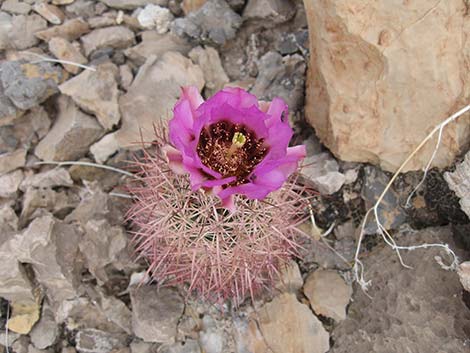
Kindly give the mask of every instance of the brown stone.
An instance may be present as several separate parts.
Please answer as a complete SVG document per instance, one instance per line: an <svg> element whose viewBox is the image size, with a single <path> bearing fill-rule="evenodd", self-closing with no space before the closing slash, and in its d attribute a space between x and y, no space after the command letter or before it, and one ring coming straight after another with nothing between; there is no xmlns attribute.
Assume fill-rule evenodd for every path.
<svg viewBox="0 0 470 353"><path fill-rule="evenodd" d="M51 39L55 37L60 37L70 41L74 40L89 32L90 28L86 22L79 18L75 18L67 21L60 25L49 28L45 30L39 31L35 33L36 37L42 40L47 42Z"/></svg>
<svg viewBox="0 0 470 353"><path fill-rule="evenodd" d="M96 50L107 47L112 48L125 48L134 44L135 42L134 33L126 27L122 26L114 26L110 27L96 29L81 38L83 44L83 48L87 57Z"/></svg>
<svg viewBox="0 0 470 353"><path fill-rule="evenodd" d="M33 6L33 10L36 12L52 24L56 25L60 25L64 21L65 17L64 13L56 6L50 4L44 3L37 3Z"/></svg>
<svg viewBox="0 0 470 353"><path fill-rule="evenodd" d="M87 60L74 45L65 39L58 37L53 37L49 42L49 50L56 58L60 60L73 62L79 64L86 64ZM64 69L73 74L77 74L81 69L79 66L75 65L62 63Z"/></svg>
<svg viewBox="0 0 470 353"><path fill-rule="evenodd" d="M307 85L306 117L324 144L340 159L348 161L368 162L379 165L389 171L395 171L413 150L435 126L469 102L470 94L470 80L466 79L468 70L469 44L467 37L469 22L465 16L466 10L465 3L459 0L432 3L427 0L403 1L398 4L386 1L364 4L363 0L342 1L304 0L309 24L311 57ZM451 163L469 137L468 118L461 118L459 122L447 127L444 131L441 145L433 164L441 168ZM427 164L436 144L430 142L404 170L413 170L422 168Z"/></svg>
<svg viewBox="0 0 470 353"><path fill-rule="evenodd" d="M181 7L186 15L199 9L205 4L206 0L183 0Z"/></svg>

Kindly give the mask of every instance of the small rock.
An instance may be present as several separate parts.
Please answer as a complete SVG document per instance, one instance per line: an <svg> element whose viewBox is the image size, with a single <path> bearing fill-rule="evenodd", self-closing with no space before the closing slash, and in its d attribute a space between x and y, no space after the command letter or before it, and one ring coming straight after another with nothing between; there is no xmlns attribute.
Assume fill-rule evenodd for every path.
<svg viewBox="0 0 470 353"><path fill-rule="evenodd" d="M252 20L257 21L264 20L273 24L279 24L287 21L293 17L296 12L296 8L294 3L289 0L249 0L243 12L243 18L247 20Z"/></svg>
<svg viewBox="0 0 470 353"><path fill-rule="evenodd" d="M123 89L128 90L131 84L134 77L133 76L132 69L127 64L125 65L120 65L119 68L119 74L120 78L119 81L120 85Z"/></svg>
<svg viewBox="0 0 470 353"><path fill-rule="evenodd" d="M169 29L170 24L173 20L173 16L170 11L166 8L158 6L159 5L148 4L145 8L140 11L137 17L139 22L141 26L147 29L155 29L157 33L162 34L166 33Z"/></svg>
<svg viewBox="0 0 470 353"><path fill-rule="evenodd" d="M460 204L461 208L469 218L470 216L470 181L468 177L470 170L470 151L465 156L465 157L462 163L458 164L453 172L448 172L444 173L444 178L448 185L451 190L455 192L460 199Z"/></svg>
<svg viewBox="0 0 470 353"><path fill-rule="evenodd" d="M136 336L148 342L171 342L175 339L177 325L184 309L184 304L182 299L177 292L170 288L161 288L159 289L155 286L147 286L138 287L131 290L132 315L133 313L132 322L133 330Z"/></svg>
<svg viewBox="0 0 470 353"><path fill-rule="evenodd" d="M87 60L80 52L77 47L65 39L60 37L55 37L50 39L49 44L49 51L58 59L63 61L67 61L79 64L86 64ZM81 69L78 65L74 65L62 63L64 69L73 74L77 74Z"/></svg>
<svg viewBox="0 0 470 353"><path fill-rule="evenodd" d="M95 159L96 163L102 164L112 155L118 151L120 147L115 134L108 134L101 139L90 147L90 151Z"/></svg>
<svg viewBox="0 0 470 353"><path fill-rule="evenodd" d="M202 7L205 4L206 0L183 0L181 6L185 15L187 15L192 12L196 11Z"/></svg>
<svg viewBox="0 0 470 353"><path fill-rule="evenodd" d="M64 13L57 7L56 6L45 3L37 3L33 6L33 10L36 12L52 24L56 25L60 25L64 21L65 17Z"/></svg>
<svg viewBox="0 0 470 353"><path fill-rule="evenodd" d="M8 173L18 168L24 167L26 160L26 156L27 152L26 149L19 149L12 152L0 154L0 175Z"/></svg>
<svg viewBox="0 0 470 353"><path fill-rule="evenodd" d="M7 332L7 333L2 331L1 333L0 331L0 345L4 346L5 347L11 347L16 340L24 336L20 336L20 335L13 332Z"/></svg>
<svg viewBox="0 0 470 353"><path fill-rule="evenodd" d="M399 196L395 190L392 187L386 194L378 208L378 216L382 226L386 229L396 229L406 221L406 214L400 205ZM379 169L371 166L366 166L364 169L364 177L365 179L361 193L361 197L363 198L366 204L366 210L373 206L377 199L384 190L390 179L386 174ZM374 220L372 218L365 227L366 234L373 234L377 232L377 226Z"/></svg>
<svg viewBox="0 0 470 353"><path fill-rule="evenodd" d="M88 56L95 51L104 48L125 48L135 44L134 33L126 27L122 26L111 26L113 27L102 28L96 29L81 38L83 44L83 48L86 56Z"/></svg>
<svg viewBox="0 0 470 353"><path fill-rule="evenodd" d="M217 45L223 45L226 41L234 38L238 29L241 25L242 21L241 17L229 7L227 3L223 0L208 0L199 10L189 13L186 17L176 19L172 25L172 31L180 36L186 36L193 40L204 43L207 42Z"/></svg>
<svg viewBox="0 0 470 353"><path fill-rule="evenodd" d="M258 75L254 86L251 92L261 99L270 101L275 97L280 97L284 99L288 105L290 110L295 112L303 108L304 96L304 91L306 64L302 56L296 54L289 56L282 57L278 52L270 51L261 57L258 62Z"/></svg>
<svg viewBox="0 0 470 353"><path fill-rule="evenodd" d="M21 15L17 16L13 16L12 23L12 28L9 34L9 42L11 43L12 47L18 50L24 50L32 47L38 44L39 42L35 35L36 32L44 30L47 26L47 22L43 18L38 15L33 14L29 16Z"/></svg>
<svg viewBox="0 0 470 353"><path fill-rule="evenodd" d="M308 48L308 30L301 30L294 33L288 33L282 37L277 46L278 51L283 55L290 55L300 51L302 54L307 52Z"/></svg>
<svg viewBox="0 0 470 353"><path fill-rule="evenodd" d="M167 0L98 0L101 2L105 4L109 7L118 9L127 10L131 10L151 4L163 6L165 6L167 2Z"/></svg>
<svg viewBox="0 0 470 353"><path fill-rule="evenodd" d="M58 99L58 113L57 118L52 128L46 136L39 143L36 147L35 153L40 159L50 161L59 161L74 160L81 157L87 153L89 146L99 139L102 135L103 130L95 119L80 111L70 99L63 96Z"/></svg>
<svg viewBox="0 0 470 353"><path fill-rule="evenodd" d="M87 268L97 280L99 285L102 285L109 280L107 272L111 268L122 270L125 264L130 262L130 257L127 251L128 247L128 238L125 231L121 227L117 226L112 227L105 219L100 220L89 220L85 227L85 234L80 244L80 249L85 259Z"/></svg>
<svg viewBox="0 0 470 353"><path fill-rule="evenodd" d="M47 62L42 62L34 64L30 63L23 63L19 61L8 61L1 64L1 75L0 77L3 88L3 94L18 108L24 110L30 109L38 105L58 91L57 86L62 80L63 74L61 69Z"/></svg>
<svg viewBox="0 0 470 353"><path fill-rule="evenodd" d="M128 307L120 300L112 296L106 296L103 291L99 291L99 297L96 301L98 304L102 313L105 315L108 320L112 322L127 333L132 335L132 314Z"/></svg>
<svg viewBox="0 0 470 353"><path fill-rule="evenodd" d="M17 0L6 0L2 2L1 10L7 12L8 12L12 14L23 15L27 15L31 10L31 5L25 2L21 2Z"/></svg>
<svg viewBox="0 0 470 353"><path fill-rule="evenodd" d="M53 345L56 341L59 335L58 325L56 323L54 319L54 314L51 308L47 305L43 305L40 321L35 325L31 331L30 335L31 341L34 346L39 349L45 349Z"/></svg>
<svg viewBox="0 0 470 353"><path fill-rule="evenodd" d="M22 335L19 339L16 340L12 346L14 352L17 353L29 353L28 350L30 343L29 337L27 336Z"/></svg>
<svg viewBox="0 0 470 353"><path fill-rule="evenodd" d="M71 4L76 0L52 0L52 4L57 5L67 5Z"/></svg>
<svg viewBox="0 0 470 353"><path fill-rule="evenodd" d="M132 343L130 345L131 353L153 353L158 350L157 349L157 344L144 342L140 340L136 339L134 339Z"/></svg>
<svg viewBox="0 0 470 353"><path fill-rule="evenodd" d="M470 261L468 261L460 264L458 269L457 272L459 276L461 284L466 291L470 292Z"/></svg>
<svg viewBox="0 0 470 353"><path fill-rule="evenodd" d="M122 118L122 128L115 133L119 146L127 149L137 141L152 141L154 137L153 125L157 119L168 119L168 114L173 108L181 92L181 86L193 85L201 89L205 85L201 69L179 53L167 52L158 60L154 57L149 58L145 64L139 70L127 94L121 96L119 101Z"/></svg>
<svg viewBox="0 0 470 353"><path fill-rule="evenodd" d="M24 174L20 169L15 171L11 172L4 175L0 176L0 198L10 198L15 197L20 184L24 178Z"/></svg>
<svg viewBox="0 0 470 353"><path fill-rule="evenodd" d="M34 218L46 214L50 212L55 215L62 218L74 208L79 202L78 198L74 193L67 191L56 191L49 188L42 188L38 189L34 188L27 188L23 198L23 208L21 214L21 224L23 225Z"/></svg>
<svg viewBox="0 0 470 353"><path fill-rule="evenodd" d="M323 327L321 322L316 318L307 306L298 302L294 294L285 293L277 297L271 302L264 305L259 312L259 325L267 344L274 352L293 353L301 352L310 353L326 353L329 349L329 334Z"/></svg>
<svg viewBox="0 0 470 353"><path fill-rule="evenodd" d="M35 33L36 37L42 40L47 42L51 39L55 37L59 37L65 39L69 41L73 41L79 38L90 31L90 27L86 22L79 18L75 18L67 21L60 25L49 28L45 30L41 31Z"/></svg>
<svg viewBox="0 0 470 353"><path fill-rule="evenodd" d="M73 181L70 176L69 172L65 168L60 167L36 174L28 175L21 184L20 189L23 191L30 187L41 188L51 188L60 186L69 187L73 185Z"/></svg>
<svg viewBox="0 0 470 353"><path fill-rule="evenodd" d="M335 159L328 153L324 152L325 153L316 154L305 158L303 163L302 174L312 182L314 186L320 193L328 195L332 194L340 190L345 181L345 176L339 172L339 166Z"/></svg>
<svg viewBox="0 0 470 353"><path fill-rule="evenodd" d="M4 12L0 12L0 50L4 50L10 46L9 34L12 29L13 25L12 22L12 18L9 14Z"/></svg>
<svg viewBox="0 0 470 353"><path fill-rule="evenodd" d="M185 40L171 33L159 34L154 31L146 31L142 33L142 41L135 46L125 50L125 55L136 64L139 66L143 65L150 56L155 55L158 59L167 52L171 51L178 52L186 56L191 49L191 45Z"/></svg>
<svg viewBox="0 0 470 353"><path fill-rule="evenodd" d="M86 70L79 75L74 77L62 84L59 88L62 93L71 97L79 107L88 112L95 114L99 122L105 129L110 130L120 122L120 114L118 102L119 92L116 77L118 74L118 69L114 64L106 63L96 67L96 71Z"/></svg>
<svg viewBox="0 0 470 353"><path fill-rule="evenodd" d="M89 24L91 28L95 29L96 28L100 28L112 26L118 24L117 19L115 14L109 14L108 17L106 13L102 16L93 17L89 19L88 20L88 24Z"/></svg>
<svg viewBox="0 0 470 353"><path fill-rule="evenodd" d="M17 231L18 229L18 218L15 212L11 207L7 205L0 206L0 234L2 234L2 238L3 240L9 237L9 235Z"/></svg>
<svg viewBox="0 0 470 353"><path fill-rule="evenodd" d="M164 345L159 348L158 353L201 353L201 349L197 341L196 341L192 339L186 339L185 342L177 342L173 344L169 345ZM204 353L211 353L211 351L204 351ZM134 350L131 352L134 353ZM152 352L147 352L150 353Z"/></svg>
<svg viewBox="0 0 470 353"><path fill-rule="evenodd" d="M8 330L24 335L28 334L32 328L39 319L40 315L40 304L36 301L31 302L17 301L11 301L11 309L12 313L10 318L8 319L7 326Z"/></svg>
<svg viewBox="0 0 470 353"><path fill-rule="evenodd" d="M317 270L307 277L304 287L304 292L309 300L312 307L316 313L333 319L336 321L340 321L346 319L346 307L350 300L352 293L352 289L339 275L336 271L328 270Z"/></svg>
<svg viewBox="0 0 470 353"><path fill-rule="evenodd" d="M126 336L117 334L114 334L94 329L84 329L78 331L76 337L76 348L78 352L83 353L108 353L116 349L121 348L125 346Z"/></svg>
<svg viewBox="0 0 470 353"><path fill-rule="evenodd" d="M90 17L94 16L96 12L95 1L91 0L76 0L75 2L67 6L66 7L66 12L74 17L78 17L87 19Z"/></svg>
<svg viewBox="0 0 470 353"><path fill-rule="evenodd" d="M224 343L223 333L217 327L215 322L209 315L205 315L202 320L202 330L199 334L199 341L202 348L203 352L208 353L223 353Z"/></svg>
<svg viewBox="0 0 470 353"><path fill-rule="evenodd" d="M284 292L288 292L295 293L301 289L303 285L303 281L299 266L294 260L285 265L281 267L281 274L279 282L276 284L276 288Z"/></svg>
<svg viewBox="0 0 470 353"><path fill-rule="evenodd" d="M233 334L237 349L237 353L264 353L269 352L267 345L267 343L259 329L256 321L252 319L247 319L240 317L242 318L235 318L234 323L234 330Z"/></svg>
<svg viewBox="0 0 470 353"><path fill-rule="evenodd" d="M211 96L223 88L229 81L229 79L224 70L218 53L213 47L207 47L204 49L201 47L197 47L192 49L189 55L193 62L199 65L203 71L205 82L205 92L207 97Z"/></svg>

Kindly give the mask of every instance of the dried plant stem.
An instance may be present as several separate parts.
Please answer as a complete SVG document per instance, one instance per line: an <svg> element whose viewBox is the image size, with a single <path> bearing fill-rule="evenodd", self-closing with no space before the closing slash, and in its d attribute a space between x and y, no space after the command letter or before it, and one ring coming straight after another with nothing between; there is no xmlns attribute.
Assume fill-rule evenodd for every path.
<svg viewBox="0 0 470 353"><path fill-rule="evenodd" d="M40 60L30 62L33 64L41 62L47 62L60 63L60 64L76 66L84 69L92 71L96 71L97 70L93 67L88 66L74 62L65 60L62 60L50 58L36 53L28 51L22 52L24 53L35 56L40 58Z"/></svg>
<svg viewBox="0 0 470 353"><path fill-rule="evenodd" d="M354 259L354 267L353 267L355 279L360 285L365 292L370 283L364 279L364 264L359 260L359 256L365 232L365 227L372 212L379 232L386 244L396 251L398 257L401 264L406 268L411 268L402 261L400 250L413 250L432 247L443 248L446 252L452 256L453 260L452 264L446 267L454 269L458 263L457 255L451 250L447 244L424 244L413 246L398 246L390 234L381 223L378 214L378 208L389 190L400 173L429 140L431 140L436 133L438 133L438 138L433 152L424 170L423 178L407 200L407 204L412 196L423 182L434 159L442 139L442 133L444 128L449 124L470 110L469 104L436 126L421 142L412 152L401 165L392 177L375 203L366 213L363 220Z"/></svg>
<svg viewBox="0 0 470 353"><path fill-rule="evenodd" d="M51 161L45 161L41 162L34 163L37 165L55 165L59 166L78 165L83 166L94 167L109 170L128 176L132 178L139 179L136 175L121 169L110 166L98 164L90 162L76 161L65 161L61 162Z"/></svg>

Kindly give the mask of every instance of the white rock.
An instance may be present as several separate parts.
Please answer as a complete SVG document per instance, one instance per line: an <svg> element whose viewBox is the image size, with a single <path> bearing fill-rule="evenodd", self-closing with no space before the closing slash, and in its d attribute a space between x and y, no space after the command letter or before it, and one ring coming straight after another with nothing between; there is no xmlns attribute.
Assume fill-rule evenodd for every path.
<svg viewBox="0 0 470 353"><path fill-rule="evenodd" d="M312 307L317 314L332 318L337 321L345 320L346 316L346 307L352 295L352 288L347 284L345 282L337 272L332 270L317 270L307 277L304 287L304 292L310 302Z"/></svg>
<svg viewBox="0 0 470 353"><path fill-rule="evenodd" d="M97 163L103 164L109 157L119 150L119 145L116 139L115 134L108 134L101 139L90 147L90 150Z"/></svg>
<svg viewBox="0 0 470 353"><path fill-rule="evenodd" d="M173 16L169 9L152 4L148 4L145 8L140 11L137 18L141 26L148 29L152 29L155 28L158 33L161 34L166 33L169 29Z"/></svg>
<svg viewBox="0 0 470 353"><path fill-rule="evenodd" d="M329 195L334 193L341 189L346 180L344 174L340 173L338 163L329 153L325 152L323 153L317 154L305 158L303 163L305 167L302 168L302 174L312 181L315 187L320 193Z"/></svg>
<svg viewBox="0 0 470 353"><path fill-rule="evenodd" d="M470 99L470 80L467 80L469 41L462 42L454 39L466 37L470 24L466 16L466 2L459 0L438 1L420 0L395 2L391 1L377 1L364 4L364 0L306 0L305 4L310 34L309 39L311 56L307 81L306 118L314 127L317 134L324 144L341 160L374 163L389 171L395 171L414 149L436 125L467 104ZM454 123L450 129L445 129L442 142L433 165L443 167L450 164L468 141L469 136L468 121L465 117ZM420 169L426 166L435 146L434 141L426 145L405 168L405 171Z"/></svg>
<svg viewBox="0 0 470 353"><path fill-rule="evenodd" d="M448 172L444 173L444 177L450 189L453 190L460 199L460 205L462 210L470 217L470 177L469 179L470 171L470 151L465 156L464 161L458 165L456 167L454 172Z"/></svg>

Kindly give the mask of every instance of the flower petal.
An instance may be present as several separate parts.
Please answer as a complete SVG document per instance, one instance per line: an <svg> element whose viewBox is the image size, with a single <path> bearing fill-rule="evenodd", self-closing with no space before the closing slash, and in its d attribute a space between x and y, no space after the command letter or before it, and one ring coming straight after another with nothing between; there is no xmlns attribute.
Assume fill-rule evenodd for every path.
<svg viewBox="0 0 470 353"><path fill-rule="evenodd" d="M179 175L185 174L186 173L186 169L184 167L183 162L183 158L181 152L172 146L170 145L166 145L162 147L162 152L164 156L168 161L169 166L172 171Z"/></svg>

